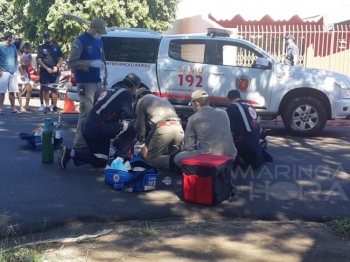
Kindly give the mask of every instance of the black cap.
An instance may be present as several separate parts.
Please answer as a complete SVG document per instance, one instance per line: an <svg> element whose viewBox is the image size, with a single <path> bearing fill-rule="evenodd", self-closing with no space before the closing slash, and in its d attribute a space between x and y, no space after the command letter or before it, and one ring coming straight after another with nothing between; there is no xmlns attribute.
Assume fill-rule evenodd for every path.
<svg viewBox="0 0 350 262"><path fill-rule="evenodd" d="M124 79L122 80L122 84L125 86L129 88L138 87L140 85L141 81L139 77L135 74L133 73L129 73L131 74L126 75Z"/></svg>
<svg viewBox="0 0 350 262"><path fill-rule="evenodd" d="M135 98L138 99L140 98L140 96L145 94L149 94L151 93L149 89L145 87L140 87L142 88L138 88L135 93Z"/></svg>
<svg viewBox="0 0 350 262"><path fill-rule="evenodd" d="M237 90L230 90L227 95L227 98L231 100L236 98L240 98L241 96L239 91Z"/></svg>
<svg viewBox="0 0 350 262"><path fill-rule="evenodd" d="M44 40L46 38L50 38L51 36L51 34L47 31L45 31L43 35Z"/></svg>

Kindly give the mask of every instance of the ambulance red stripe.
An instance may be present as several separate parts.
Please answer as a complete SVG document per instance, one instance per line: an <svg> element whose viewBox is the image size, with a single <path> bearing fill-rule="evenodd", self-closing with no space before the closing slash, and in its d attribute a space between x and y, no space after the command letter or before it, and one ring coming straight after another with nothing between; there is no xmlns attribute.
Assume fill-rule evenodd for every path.
<svg viewBox="0 0 350 262"><path fill-rule="evenodd" d="M191 100L191 96L189 95L180 94L176 94L162 93L162 94L158 92L152 92L152 94L163 97L163 98L172 99L189 100ZM223 97L216 97L210 96L210 101L215 102L227 103L227 99ZM252 100L245 100L252 105L259 105L259 103Z"/></svg>

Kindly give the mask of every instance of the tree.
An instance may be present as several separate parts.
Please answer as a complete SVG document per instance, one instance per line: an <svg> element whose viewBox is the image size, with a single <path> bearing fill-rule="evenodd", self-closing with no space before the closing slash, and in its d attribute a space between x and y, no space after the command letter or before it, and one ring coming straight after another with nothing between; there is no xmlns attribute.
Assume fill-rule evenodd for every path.
<svg viewBox="0 0 350 262"><path fill-rule="evenodd" d="M60 44L64 53L68 53L70 48L70 44L76 36L83 32L87 28L73 21L68 21L61 15L64 13L72 14L90 21L96 17L101 17L105 19L109 27L113 26L120 27L135 27L146 28L161 32L167 30L175 19L176 15L177 6L180 0L14 0L14 22L20 26L18 30L22 35L36 46L42 42L42 35L45 30L49 30L52 33L54 40Z"/></svg>
<svg viewBox="0 0 350 262"><path fill-rule="evenodd" d="M10 31L16 31L19 27L15 25L14 18L14 6L8 1L4 0L0 0L0 13L2 14L0 18L0 30L1 32Z"/></svg>

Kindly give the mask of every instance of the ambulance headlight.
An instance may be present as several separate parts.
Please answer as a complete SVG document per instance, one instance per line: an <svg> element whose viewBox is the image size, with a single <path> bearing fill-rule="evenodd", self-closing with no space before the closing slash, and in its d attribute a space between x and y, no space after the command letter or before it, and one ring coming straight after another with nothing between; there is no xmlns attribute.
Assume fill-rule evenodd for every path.
<svg viewBox="0 0 350 262"><path fill-rule="evenodd" d="M342 93L342 98L345 99L350 99L350 86L349 82L342 81L338 79L337 80L334 84L336 88L340 88Z"/></svg>
<svg viewBox="0 0 350 262"><path fill-rule="evenodd" d="M345 82L338 80L335 82L335 87L339 87L343 89L347 89L350 88Z"/></svg>
<svg viewBox="0 0 350 262"><path fill-rule="evenodd" d="M350 99L350 88L345 88L347 89L342 89L342 98L346 99Z"/></svg>

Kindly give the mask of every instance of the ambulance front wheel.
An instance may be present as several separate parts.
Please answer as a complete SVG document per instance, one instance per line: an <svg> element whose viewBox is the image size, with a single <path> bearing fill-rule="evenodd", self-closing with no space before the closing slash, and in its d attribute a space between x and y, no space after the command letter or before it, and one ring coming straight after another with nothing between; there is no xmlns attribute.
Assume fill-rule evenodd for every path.
<svg viewBox="0 0 350 262"><path fill-rule="evenodd" d="M282 115L283 122L286 129L291 132L295 134L302 135L315 135L319 133L324 129L327 119L326 110L319 100L313 97L308 96L306 97L298 97L291 100L288 104L285 110Z"/></svg>

